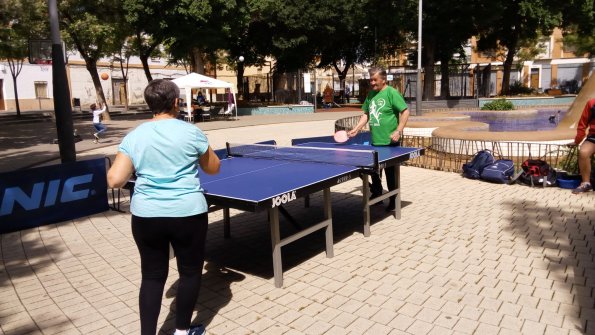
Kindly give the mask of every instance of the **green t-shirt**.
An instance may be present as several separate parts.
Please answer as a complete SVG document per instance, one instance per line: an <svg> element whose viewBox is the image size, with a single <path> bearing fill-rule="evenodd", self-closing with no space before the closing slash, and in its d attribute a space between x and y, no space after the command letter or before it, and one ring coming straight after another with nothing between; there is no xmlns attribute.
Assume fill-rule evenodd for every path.
<svg viewBox="0 0 595 335"><path fill-rule="evenodd" d="M389 86L378 92L371 90L368 95L362 107L363 111L368 115L368 119L372 142L373 145L389 145L391 142L390 135L396 130L399 123L400 114L408 108L406 103L400 93L394 87Z"/></svg>

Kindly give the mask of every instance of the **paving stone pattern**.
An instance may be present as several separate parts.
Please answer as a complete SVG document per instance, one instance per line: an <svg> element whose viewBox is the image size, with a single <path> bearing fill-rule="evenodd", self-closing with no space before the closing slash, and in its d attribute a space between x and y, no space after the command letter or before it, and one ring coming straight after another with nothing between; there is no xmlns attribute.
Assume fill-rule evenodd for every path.
<svg viewBox="0 0 595 335"><path fill-rule="evenodd" d="M285 286L276 289L273 283L270 235L266 213L248 213L232 210L231 239L223 239L222 211L211 213L202 286L193 322L207 324L207 334L595 334L595 263L594 258L595 193L576 195L559 188L534 188L518 185L499 185L465 179L456 174L403 166L402 171L403 205L402 220L396 220L379 205L372 208L372 235L366 239L362 234L361 181L353 180L332 188L334 239L334 258L326 258L323 232L317 233L282 248ZM92 216L0 236L0 334L137 334L139 329L137 296L140 282L140 261L130 230L130 214L111 211ZM159 318L160 334L173 334L177 272L173 259ZM314 223L323 216L322 193L311 196L310 208L305 208L301 199L287 204L288 211L303 224ZM282 218L282 233L294 228ZM122 209L129 209L125 197Z"/></svg>

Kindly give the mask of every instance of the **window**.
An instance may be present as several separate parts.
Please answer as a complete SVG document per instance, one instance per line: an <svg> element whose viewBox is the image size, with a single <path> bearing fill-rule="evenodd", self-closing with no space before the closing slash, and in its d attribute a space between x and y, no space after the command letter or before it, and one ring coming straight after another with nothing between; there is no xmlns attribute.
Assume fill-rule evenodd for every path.
<svg viewBox="0 0 595 335"><path fill-rule="evenodd" d="M37 98L48 98L47 83L48 82L42 81L36 81L35 83L34 81L36 99Z"/></svg>

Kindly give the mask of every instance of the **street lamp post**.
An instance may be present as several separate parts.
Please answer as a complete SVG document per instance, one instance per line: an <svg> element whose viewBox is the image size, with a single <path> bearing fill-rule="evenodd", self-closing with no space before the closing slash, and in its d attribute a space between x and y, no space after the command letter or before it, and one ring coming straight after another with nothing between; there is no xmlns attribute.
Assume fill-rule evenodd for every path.
<svg viewBox="0 0 595 335"><path fill-rule="evenodd" d="M417 73L416 94L416 115L421 115L422 91L421 71L422 57L422 0L419 0L418 15L418 47L417 45L418 50L417 59L418 57L417 66Z"/></svg>
<svg viewBox="0 0 595 335"><path fill-rule="evenodd" d="M377 29L375 25L374 30L374 46L373 61L373 65L376 65L377 61L376 57L377 51ZM368 26L364 26L364 29L367 30L370 28Z"/></svg>
<svg viewBox="0 0 595 335"><path fill-rule="evenodd" d="M268 87L270 91L270 97L272 97L272 101L274 102L275 101L274 90L274 83L272 71L272 62L270 61L264 61L264 64L269 66L269 71L267 74L267 85L271 84ZM269 81L270 79L270 83Z"/></svg>
<svg viewBox="0 0 595 335"><path fill-rule="evenodd" d="M244 59L243 55L238 57L237 68L237 89L238 95L240 95L244 100L244 90L243 75Z"/></svg>

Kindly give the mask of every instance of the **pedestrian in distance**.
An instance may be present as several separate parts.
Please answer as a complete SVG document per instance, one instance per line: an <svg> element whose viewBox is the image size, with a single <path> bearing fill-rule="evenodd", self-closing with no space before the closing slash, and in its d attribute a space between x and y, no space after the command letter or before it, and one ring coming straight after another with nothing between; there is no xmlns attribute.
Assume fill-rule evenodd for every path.
<svg viewBox="0 0 595 335"><path fill-rule="evenodd" d="M581 176L581 184L576 188L572 190L572 193L576 194L593 191L593 186L590 181L591 169L591 158L595 153L595 99L591 99L586 103L578 123L576 136L574 142L575 145L580 145L579 150L578 163Z"/></svg>
<svg viewBox="0 0 595 335"><path fill-rule="evenodd" d="M107 127L101 121L101 114L103 114L106 110L106 106L101 104L102 103L95 103L90 105L90 108L93 115L93 125L96 131L93 135L94 137L93 143L98 144L100 139L99 135L104 133L107 129Z"/></svg>
<svg viewBox="0 0 595 335"><path fill-rule="evenodd" d="M369 69L371 89L362 105L363 113L358 123L353 129L348 132L348 137L355 137L365 125L368 123L371 135L371 144L375 146L399 146L402 135L410 113L408 107L401 94L394 88L387 84L387 74L385 70L381 68L376 67ZM381 172L372 174L371 195L371 199L381 195L383 191L381 181ZM396 189L395 170L394 166L385 168L388 189L391 191ZM395 209L395 196L389 197L389 204L386 210L391 211Z"/></svg>
<svg viewBox="0 0 595 335"><path fill-rule="evenodd" d="M204 252L208 221L208 207L201 184L200 173L215 174L219 172L220 161L210 146L204 133L197 127L176 118L179 112L179 88L171 81L160 79L149 82L144 92L144 98L153 114L153 119L140 125L123 138L114 162L108 172L108 186L114 188L123 187L135 172L136 180L130 208L132 233L140 255L142 276L139 297L141 335L156 335L161 302L169 268L169 244L174 249L179 277L175 303L175 335L205 335L205 328L201 325L191 326L192 316L199 292L204 262Z"/></svg>

